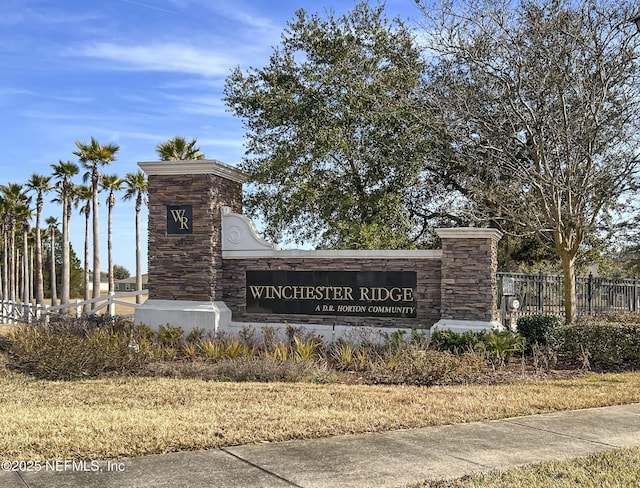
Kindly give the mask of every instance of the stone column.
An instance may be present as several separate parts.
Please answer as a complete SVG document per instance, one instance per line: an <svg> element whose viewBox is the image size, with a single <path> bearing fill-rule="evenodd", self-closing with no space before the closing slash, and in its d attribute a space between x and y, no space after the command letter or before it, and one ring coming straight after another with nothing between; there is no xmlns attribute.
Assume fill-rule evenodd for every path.
<svg viewBox="0 0 640 488"><path fill-rule="evenodd" d="M459 331L500 328L497 300L497 244L502 235L499 230L480 228L449 228L435 230L442 241L441 319L434 326L439 328Z"/></svg>
<svg viewBox="0 0 640 488"><path fill-rule="evenodd" d="M220 321L230 317L230 313L222 301L222 264L221 207L229 207L240 213L242 202L242 184L246 179L245 174L238 169L214 160L185 161L142 162L138 165L148 174L148 192L149 196L148 253L149 297L146 303L136 310L135 321L154 327L168 324L180 327L187 331L196 327L206 330L217 330Z"/></svg>

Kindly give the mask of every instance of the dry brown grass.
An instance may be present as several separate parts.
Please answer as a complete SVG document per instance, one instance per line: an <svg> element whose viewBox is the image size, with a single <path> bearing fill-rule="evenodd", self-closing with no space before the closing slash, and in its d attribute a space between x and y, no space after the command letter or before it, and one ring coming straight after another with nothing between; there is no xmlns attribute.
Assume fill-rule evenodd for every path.
<svg viewBox="0 0 640 488"><path fill-rule="evenodd" d="M410 488L521 488L542 487L565 488L591 488L614 487L626 488L640 486L640 447L629 449L619 449L570 460L557 461L510 468L510 469L476 473L457 480L443 481L428 481L420 484L410 485Z"/></svg>
<svg viewBox="0 0 640 488"><path fill-rule="evenodd" d="M222 383L191 379L125 377L68 382L54 382L35 379L0 368L0 449L3 459L99 459L273 441L477 421L553 411L640 402L640 373L589 376L572 380L532 381L515 384L432 387L294 384L274 383Z"/></svg>

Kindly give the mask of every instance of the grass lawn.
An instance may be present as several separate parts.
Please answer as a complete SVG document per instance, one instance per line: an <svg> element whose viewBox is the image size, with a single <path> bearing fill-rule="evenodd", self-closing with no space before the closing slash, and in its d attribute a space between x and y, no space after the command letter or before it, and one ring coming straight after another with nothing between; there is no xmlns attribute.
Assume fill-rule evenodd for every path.
<svg viewBox="0 0 640 488"><path fill-rule="evenodd" d="M595 488L610 487L627 488L640 486L640 448L615 450L567 461L547 462L529 466L517 467L505 470L477 473L458 480L429 482L413 485L409 488L531 488L542 487L565 488Z"/></svg>
<svg viewBox="0 0 640 488"><path fill-rule="evenodd" d="M640 373L593 375L567 380L532 380L508 384L426 387L291 383L225 383L195 379L120 377L67 382L38 380L0 367L0 451L2 459L99 459L254 443L477 421L545 412L640 402Z"/></svg>

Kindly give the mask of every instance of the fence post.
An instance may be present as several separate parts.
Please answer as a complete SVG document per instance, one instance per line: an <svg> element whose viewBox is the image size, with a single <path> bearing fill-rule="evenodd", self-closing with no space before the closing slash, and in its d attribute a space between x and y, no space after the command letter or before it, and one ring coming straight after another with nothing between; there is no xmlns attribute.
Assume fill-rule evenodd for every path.
<svg viewBox="0 0 640 488"><path fill-rule="evenodd" d="M588 276L587 287L588 312L589 315L593 315L593 275L591 271Z"/></svg>
<svg viewBox="0 0 640 488"><path fill-rule="evenodd" d="M78 305L80 302L80 300L76 299L76 304L75 308L76 312L76 318L80 318L82 315L82 307L79 305Z"/></svg>
<svg viewBox="0 0 640 488"><path fill-rule="evenodd" d="M108 313L110 317L114 317L116 315L115 312L115 293L113 292L109 292L108 295Z"/></svg>
<svg viewBox="0 0 640 488"><path fill-rule="evenodd" d="M542 270L540 270L538 276L538 312L541 314L545 313L544 312L544 275Z"/></svg>
<svg viewBox="0 0 640 488"><path fill-rule="evenodd" d="M635 314L638 310L638 288L637 279L638 278L634 277L633 282L633 303L632 310Z"/></svg>

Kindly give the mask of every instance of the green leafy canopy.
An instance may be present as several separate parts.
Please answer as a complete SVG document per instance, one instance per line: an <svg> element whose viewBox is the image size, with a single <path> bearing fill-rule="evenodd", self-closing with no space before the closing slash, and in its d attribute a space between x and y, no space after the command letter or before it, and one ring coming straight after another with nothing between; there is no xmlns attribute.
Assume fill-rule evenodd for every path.
<svg viewBox="0 0 640 488"><path fill-rule="evenodd" d="M338 19L330 11L325 18L299 10L283 34L281 44L273 50L268 66L261 69L234 70L225 85L225 101L234 113L243 119L247 130L247 151L242 166L253 178L245 204L249 212L265 221L267 237L279 241L285 237L297 242L311 242L324 247L361 248L390 248L413 247L423 232L412 202L412 188L421 185L428 141L420 115L420 92L425 64L410 31L399 20L387 21L382 6L372 7L359 2L352 11Z"/></svg>

